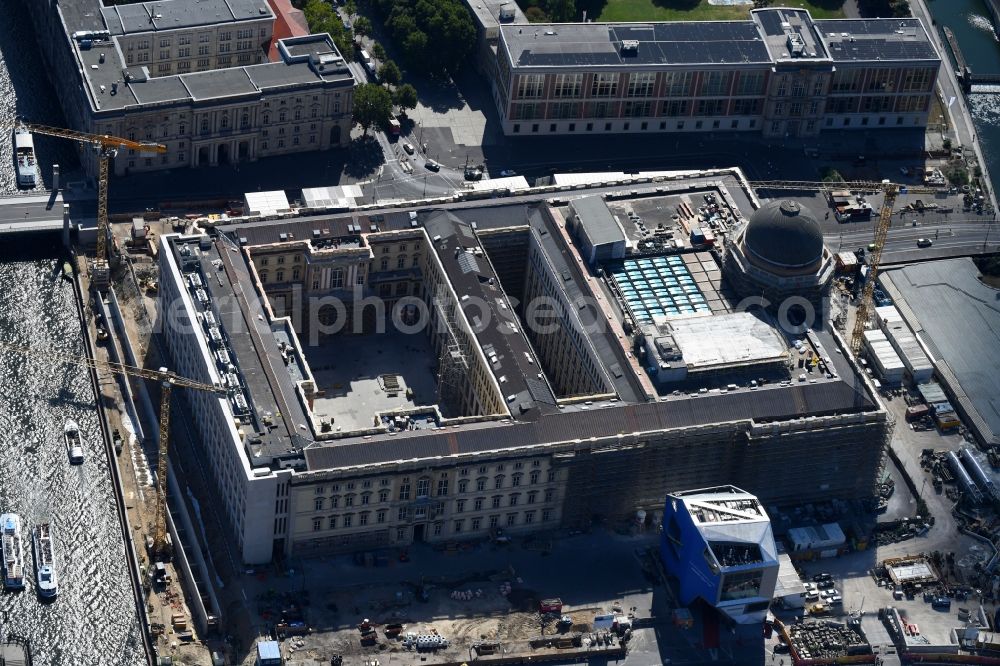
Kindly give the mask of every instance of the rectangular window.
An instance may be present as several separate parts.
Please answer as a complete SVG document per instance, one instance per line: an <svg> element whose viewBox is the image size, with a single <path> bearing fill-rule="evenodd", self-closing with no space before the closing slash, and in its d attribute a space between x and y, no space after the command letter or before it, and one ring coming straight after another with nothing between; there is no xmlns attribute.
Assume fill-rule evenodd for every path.
<svg viewBox="0 0 1000 666"><path fill-rule="evenodd" d="M455 508L456 513L460 513L464 512L465 506L465 500L458 500L456 503L456 510Z"/></svg>
<svg viewBox="0 0 1000 666"><path fill-rule="evenodd" d="M517 513L508 513L506 516L506 524L509 528L516 524Z"/></svg>
<svg viewBox="0 0 1000 666"><path fill-rule="evenodd" d="M408 508L404 506L398 508L397 519L401 521L407 520L408 516Z"/></svg>
<svg viewBox="0 0 1000 666"><path fill-rule="evenodd" d="M474 500L474 511L478 511L482 510L483 506L483 500L482 498L478 498Z"/></svg>
<svg viewBox="0 0 1000 666"><path fill-rule="evenodd" d="M456 520L454 523L454 533L457 534L463 532L464 520Z"/></svg>
<svg viewBox="0 0 1000 666"><path fill-rule="evenodd" d="M525 514L525 524L533 524L535 517L535 511L526 511Z"/></svg>
<svg viewBox="0 0 1000 666"><path fill-rule="evenodd" d="M617 91L619 75L616 73L594 73L591 90L591 97L614 97Z"/></svg>
<svg viewBox="0 0 1000 666"><path fill-rule="evenodd" d="M519 75L516 96L519 98L541 98L544 86L545 74L526 74L524 75Z"/></svg>
<svg viewBox="0 0 1000 666"><path fill-rule="evenodd" d="M329 529L336 529L337 525L337 516L330 516L328 521L328 525Z"/></svg>
<svg viewBox="0 0 1000 666"><path fill-rule="evenodd" d="M671 117L686 116L689 112L689 100L674 100L672 101L664 101L662 104L662 108L661 115Z"/></svg>
<svg viewBox="0 0 1000 666"><path fill-rule="evenodd" d="M315 532L322 530L322 519L318 518L314 518L312 524L312 530Z"/></svg>
<svg viewBox="0 0 1000 666"><path fill-rule="evenodd" d="M650 97L653 92L656 74L653 72L635 72L629 75L626 97Z"/></svg>
<svg viewBox="0 0 1000 666"><path fill-rule="evenodd" d="M580 97L582 90L583 74L560 74L555 76L553 90L553 97L558 98L573 98Z"/></svg>
<svg viewBox="0 0 1000 666"><path fill-rule="evenodd" d="M437 492L437 496L444 496L448 495L449 487L448 478L443 478L438 481ZM405 260L405 257L400 256L400 260Z"/></svg>
<svg viewBox="0 0 1000 666"><path fill-rule="evenodd" d="M477 531L480 529L481 525L481 519L479 518L474 518L471 522L471 527L472 531Z"/></svg>
<svg viewBox="0 0 1000 666"><path fill-rule="evenodd" d="M542 512L542 520L543 522L547 522L551 520L552 514L552 510L550 509L544 509Z"/></svg>
<svg viewBox="0 0 1000 666"><path fill-rule="evenodd" d="M674 72L664 74L664 95L668 97L682 97L688 95L692 84L693 76L693 72Z"/></svg>
<svg viewBox="0 0 1000 666"><path fill-rule="evenodd" d="M353 514L348 514L343 517L343 524L344 528L348 528L352 527L353 518Z"/></svg>
<svg viewBox="0 0 1000 666"><path fill-rule="evenodd" d="M499 526L499 515L490 515L489 518L489 527L492 528Z"/></svg>
<svg viewBox="0 0 1000 666"><path fill-rule="evenodd" d="M728 94L729 86L732 74L728 72L711 71L707 72L703 72L701 77L700 96L718 96Z"/></svg>
<svg viewBox="0 0 1000 666"><path fill-rule="evenodd" d="M386 518L386 510L379 510L376 514L376 522L380 524L385 522Z"/></svg>
<svg viewBox="0 0 1000 666"><path fill-rule="evenodd" d="M758 95L763 92L764 82L764 72L745 72L740 74L736 89L736 95L746 96L753 95Z"/></svg>
<svg viewBox="0 0 1000 666"><path fill-rule="evenodd" d="M439 536L442 534L442 530L443 526L441 523L436 523L433 528L433 536Z"/></svg>

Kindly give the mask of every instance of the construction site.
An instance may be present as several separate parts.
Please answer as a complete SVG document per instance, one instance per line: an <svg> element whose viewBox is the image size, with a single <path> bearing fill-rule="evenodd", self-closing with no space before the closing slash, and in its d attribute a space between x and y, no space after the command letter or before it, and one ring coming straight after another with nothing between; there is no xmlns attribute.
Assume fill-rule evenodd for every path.
<svg viewBox="0 0 1000 666"><path fill-rule="evenodd" d="M339 553L366 552L403 568L406 549L440 548L436 556L527 538L600 523L656 531L665 490L735 483L755 491L770 507L875 498L893 429L870 373L853 359L876 305L877 233L851 336L826 327L787 330L766 303L752 315L734 311L745 290L788 297L794 281L807 304L828 289L834 260L804 209L787 201L762 206L754 192L815 187L806 183L748 183L731 169L705 182L662 184L577 205L575 199L510 206L487 204L467 210L392 211L266 220L218 220L153 213L107 232L106 206L97 236L99 260L88 267L81 257L74 271L84 293L92 292L93 359L80 361L117 381L102 384L107 436L122 463L120 481L146 631L160 653L197 662L209 647L247 656L254 637L283 636L288 655L434 654L442 663L495 654L622 653L635 606L612 594L545 612L540 602L560 596L506 566L458 577L410 576L397 584L348 589L334 585L316 602L319 587L305 575ZM338 295L345 285L365 285L353 298L380 294L387 310L347 307L343 322L294 300L285 269L309 296ZM235 503L213 457L234 449L250 461L244 487L260 516ZM433 324L416 336L380 326L396 310L403 325L420 309L404 310L407 297L428 306ZM194 331L163 335L163 303L185 302ZM255 435L233 442L207 418L189 418L209 408ZM542 296L557 304L541 316L551 326L540 333L526 305ZM716 322L745 353L734 357L698 320ZM858 188L883 189L890 216L897 189L863 182ZM231 611L241 595L257 607ZM774 238L784 238L786 255L774 254ZM240 322L258 331L242 336Z"/></svg>

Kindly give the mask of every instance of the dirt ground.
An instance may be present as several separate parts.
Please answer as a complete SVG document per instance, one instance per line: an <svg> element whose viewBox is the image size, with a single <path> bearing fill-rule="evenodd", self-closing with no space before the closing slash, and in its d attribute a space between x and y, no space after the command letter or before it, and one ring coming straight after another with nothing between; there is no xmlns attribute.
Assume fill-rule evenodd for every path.
<svg viewBox="0 0 1000 666"><path fill-rule="evenodd" d="M339 590L324 596L324 604L310 604L308 619L316 633L289 639L285 644L288 657L296 659L323 659L336 654L346 657L391 656L392 660L417 663L427 656L404 647L402 637L411 632L417 635L439 635L449 641L449 648L436 651L433 661L461 660L469 657L471 648L478 642L501 643L508 653L530 649L527 642L542 636L541 616L538 611L538 594L501 576L495 576L496 580L468 580L459 585L431 585L427 587L428 601L419 600L419 586L408 584L373 586ZM558 632L554 622L547 622L544 636L571 635L592 631L594 616L621 608L621 602L609 602L607 606L565 607L563 614L572 618L573 624ZM376 629L377 643L363 647L355 618L369 621ZM399 638L386 638L385 626L394 623L404 624L403 632ZM465 598L452 598L458 592Z"/></svg>

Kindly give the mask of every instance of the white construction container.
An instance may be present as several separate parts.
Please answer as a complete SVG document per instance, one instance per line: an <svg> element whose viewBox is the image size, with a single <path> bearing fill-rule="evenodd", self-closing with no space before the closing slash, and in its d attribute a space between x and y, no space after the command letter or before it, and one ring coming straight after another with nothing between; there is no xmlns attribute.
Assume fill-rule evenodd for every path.
<svg viewBox="0 0 1000 666"><path fill-rule="evenodd" d="M878 330L873 330L864 332L864 340L866 349L878 375L882 378L883 382L890 385L901 383L904 375L905 365L883 332Z"/></svg>

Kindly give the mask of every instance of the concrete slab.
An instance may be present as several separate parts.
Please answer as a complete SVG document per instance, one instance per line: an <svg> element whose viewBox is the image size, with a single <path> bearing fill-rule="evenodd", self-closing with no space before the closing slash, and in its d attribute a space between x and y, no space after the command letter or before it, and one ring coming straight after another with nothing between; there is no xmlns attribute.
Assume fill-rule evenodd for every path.
<svg viewBox="0 0 1000 666"><path fill-rule="evenodd" d="M396 409L437 404L437 394L434 370L437 364L427 339L422 335L405 335L393 329L381 334L367 335L343 334L327 340L325 344L305 347L305 355L322 394L313 405L316 419L331 420L334 429L345 431L372 427L375 413ZM386 376L394 376L400 386L394 389ZM413 393L407 396L407 388Z"/></svg>

